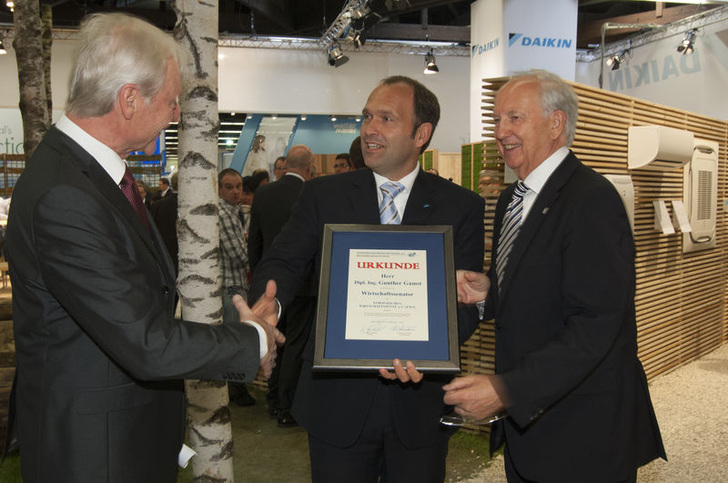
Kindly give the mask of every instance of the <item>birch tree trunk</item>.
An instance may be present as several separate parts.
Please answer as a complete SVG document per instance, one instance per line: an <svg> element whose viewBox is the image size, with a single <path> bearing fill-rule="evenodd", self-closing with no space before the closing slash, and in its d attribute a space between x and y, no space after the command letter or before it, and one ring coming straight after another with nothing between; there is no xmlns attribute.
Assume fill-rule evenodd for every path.
<svg viewBox="0 0 728 483"><path fill-rule="evenodd" d="M39 0L18 0L15 6L14 15L15 37L13 42L18 70L19 90L19 107L22 115L24 136L24 149L26 160L30 158L34 150L50 126L50 114L48 109L43 51L41 36L42 25L40 15Z"/></svg>
<svg viewBox="0 0 728 483"><path fill-rule="evenodd" d="M220 323L222 316L221 285L221 270L219 262L219 244L217 187L217 137L219 129L217 73L218 0L202 2L194 0L176 0L173 7L177 16L175 38L190 51L189 63L183 74L183 88L180 100L179 151L179 284L183 318L199 322ZM186 385L188 435L190 444L198 454L193 459L193 474L196 481L214 482L233 481L233 445L228 395L226 383L217 381L187 380Z"/></svg>
<svg viewBox="0 0 728 483"><path fill-rule="evenodd" d="M51 53L53 40L52 31L52 6L43 2L40 7L40 14L42 26L42 41L44 72L45 76L44 78L45 90L47 98L48 113L49 119L49 127L52 122L52 100L51 77Z"/></svg>

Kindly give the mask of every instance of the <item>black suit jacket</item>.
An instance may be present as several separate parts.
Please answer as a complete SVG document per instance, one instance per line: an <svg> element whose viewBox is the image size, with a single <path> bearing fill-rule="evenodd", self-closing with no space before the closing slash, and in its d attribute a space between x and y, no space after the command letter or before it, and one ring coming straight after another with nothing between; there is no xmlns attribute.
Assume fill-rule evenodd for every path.
<svg viewBox="0 0 728 483"><path fill-rule="evenodd" d="M314 348L315 328L304 352L304 363L294 402L293 415L312 435L330 444L343 447L353 444L361 433L377 383L386 385L391 397L391 408L398 437L409 449L429 446L448 435L440 429L439 417L445 410L441 385L450 378L428 374L421 384L415 385L384 382L374 370L372 374L313 374L311 370ZM374 177L368 169L319 178L306 182L290 220L256 269L251 290L251 301L261 294L268 279L277 280L279 299L284 307L290 302L302 280L308 262L314 260L316 273L320 271L320 251L325 223L350 223L379 224L378 204ZM434 175L420 171L409 196L402 223L409 225L453 225L455 248L455 264L457 269L482 270L484 237L483 222L484 201L476 194ZM458 316L460 342L466 341L477 327L477 316L472 308L460 307Z"/></svg>
<svg viewBox="0 0 728 483"><path fill-rule="evenodd" d="M293 206L299 195L304 183L299 177L291 175L284 175L280 180L260 186L257 190L251 208L251 217L248 241L249 260L251 271L255 270L263 255L271 246L274 240L290 217Z"/></svg>
<svg viewBox="0 0 728 483"><path fill-rule="evenodd" d="M496 372L502 377L513 404L504 423L506 444L517 468L526 479L537 481L622 481L639 466L665 453L649 396L645 375L637 355L635 308L634 242L624 206L615 189L605 178L581 163L571 152L545 184L524 221L511 253L499 295L495 264L491 268L492 284L488 307L494 310L496 325ZM496 207L493 258L495 262L502 219L515 189L513 185L503 192Z"/></svg>
<svg viewBox="0 0 728 483"><path fill-rule="evenodd" d="M304 180L292 175L284 175L280 180L260 186L256 192L251 209L251 217L248 243L251 272L254 272L262 257L272 246L273 242L289 219L294 205L303 187ZM317 277L313 270L313 260L309 263L308 276L296 295L303 296L316 297L318 293Z"/></svg>
<svg viewBox="0 0 728 483"><path fill-rule="evenodd" d="M22 477L27 482L72 482L87 481L176 482L176 459L184 437L184 396L182 378L252 380L259 365L259 344L256 329L242 324L212 326L173 319L175 278L171 261L153 224L149 233L117 185L85 150L53 126L35 151L16 185L5 244L12 278L14 327L18 366L17 405Z"/></svg>
<svg viewBox="0 0 728 483"><path fill-rule="evenodd" d="M178 208L178 196L176 192L170 191L168 195L159 199L152 205L151 212L152 217L167 250L174 264L176 274L178 270L178 247L177 230Z"/></svg>

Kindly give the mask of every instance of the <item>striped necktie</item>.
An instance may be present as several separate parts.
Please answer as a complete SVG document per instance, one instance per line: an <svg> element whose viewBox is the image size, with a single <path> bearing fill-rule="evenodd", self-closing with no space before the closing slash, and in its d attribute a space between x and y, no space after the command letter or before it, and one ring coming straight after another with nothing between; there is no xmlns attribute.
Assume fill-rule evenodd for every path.
<svg viewBox="0 0 728 483"><path fill-rule="evenodd" d="M519 180L503 219L498 245L496 259L496 270L498 282L499 293L501 288L506 267L515 241L520 231L523 206L523 197L530 190L523 182Z"/></svg>
<svg viewBox="0 0 728 483"><path fill-rule="evenodd" d="M379 207L380 218L381 224L401 224L401 219L393 199L404 190L404 186L398 182L388 181L380 186L383 195L381 203Z"/></svg>

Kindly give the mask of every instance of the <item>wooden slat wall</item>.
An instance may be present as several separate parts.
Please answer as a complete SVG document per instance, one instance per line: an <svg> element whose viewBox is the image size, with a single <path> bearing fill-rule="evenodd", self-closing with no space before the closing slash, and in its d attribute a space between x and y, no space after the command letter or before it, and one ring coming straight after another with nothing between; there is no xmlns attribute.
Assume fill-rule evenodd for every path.
<svg viewBox="0 0 728 483"><path fill-rule="evenodd" d="M709 352L728 340L726 277L728 272L728 232L723 204L727 194L728 123L680 110L578 84L572 83L579 97L579 117L575 142L571 148L581 160L601 173L631 175L635 190L636 303L639 355L649 379L672 370ZM716 248L687 254L682 254L682 234L664 235L654 229L653 200L683 200L683 170L666 171L631 170L627 169L627 139L629 126L660 125L692 131L697 138L719 142L718 204ZM487 322L461 350L465 372L490 373L493 369L493 325ZM483 139L493 139L492 108L495 93L508 78L484 79L482 97ZM502 181L503 165L493 141L484 141L485 165L499 167ZM486 215L486 238L492 235L492 216ZM497 198L490 193L484 195L491 211Z"/></svg>

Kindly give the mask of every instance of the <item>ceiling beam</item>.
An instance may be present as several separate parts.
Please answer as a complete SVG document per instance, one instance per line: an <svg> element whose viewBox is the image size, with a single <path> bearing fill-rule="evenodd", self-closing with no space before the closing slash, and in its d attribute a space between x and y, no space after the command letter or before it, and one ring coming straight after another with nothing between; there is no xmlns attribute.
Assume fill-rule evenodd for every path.
<svg viewBox="0 0 728 483"><path fill-rule="evenodd" d="M644 12L588 22L580 23L577 33L577 48L588 48L589 45L595 45L601 43L601 27L605 22L627 24L645 24L649 23L662 25L681 20L685 18L717 7L714 5L690 5L686 6L671 7L662 9L661 16L658 16L656 11ZM606 39L607 42L622 38L639 31L639 29L621 29L618 31L608 31Z"/></svg>
<svg viewBox="0 0 728 483"><path fill-rule="evenodd" d="M429 35L429 41L436 41L462 43L470 43L470 27L448 26L440 26L430 25L425 30L421 25L381 22L367 30L367 38L374 39L389 39L402 40L425 41Z"/></svg>

